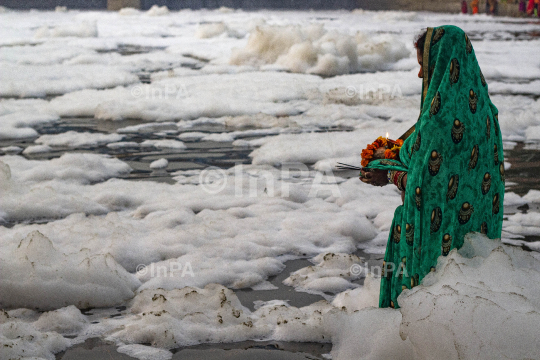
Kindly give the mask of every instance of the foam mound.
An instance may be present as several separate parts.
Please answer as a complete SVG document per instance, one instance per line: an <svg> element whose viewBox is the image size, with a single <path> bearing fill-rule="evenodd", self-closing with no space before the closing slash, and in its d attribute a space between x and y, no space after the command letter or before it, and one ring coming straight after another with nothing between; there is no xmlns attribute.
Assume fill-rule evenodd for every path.
<svg viewBox="0 0 540 360"><path fill-rule="evenodd" d="M125 175L129 173L131 169L127 164L115 158L104 155L81 153L65 153L61 157L53 159L49 161L33 160L27 160L19 156L9 156L3 158L3 162L10 166L15 175L14 178L18 181L38 183L42 181L59 180L75 182L83 184L87 184L102 181L114 177ZM3 194L6 196L10 194Z"/></svg>
<svg viewBox="0 0 540 360"><path fill-rule="evenodd" d="M2 252L0 264L0 271L2 275L0 282L0 307L5 308L15 308L56 309L69 305L74 305L81 308L113 306L121 303L133 297L136 289L140 286L140 282L117 263L110 254L88 256L84 249L74 254L65 254L56 249L51 241L38 231L34 231L21 241L18 247L11 251Z"/></svg>
<svg viewBox="0 0 540 360"><path fill-rule="evenodd" d="M329 76L365 71L384 70L388 69L397 61L410 56L410 52L403 43L388 35L370 38L359 32L354 35L343 34L337 31L326 31L321 24L313 24L305 26L272 26L264 24L255 28L250 34L246 47L242 49L234 49L229 62L234 65L242 65L261 66L271 64L295 73L308 73Z"/></svg>
<svg viewBox="0 0 540 360"><path fill-rule="evenodd" d="M402 308L403 319L401 327L401 336L410 340L413 345L416 359L444 358L449 359L517 359L536 358L540 352L540 326L540 261L528 253L516 247L508 247L479 235L467 235L464 248L451 252L446 258L440 257L436 271L424 279L423 285L405 293L398 300Z"/></svg>
<svg viewBox="0 0 540 360"><path fill-rule="evenodd" d="M54 354L64 350L71 345L71 341L67 339L55 332L42 332L38 330L30 324L10 317L4 310L0 310L0 344L3 344L0 348L0 359L40 359L55 360Z"/></svg>
<svg viewBox="0 0 540 360"><path fill-rule="evenodd" d="M335 253L321 254L311 260L316 265L303 268L291 274L288 278L283 281L284 285L293 286L298 290L319 293L340 293L348 289L355 288L359 286L351 281L360 279L364 274L364 267L361 265L362 261L359 257L351 254Z"/></svg>
<svg viewBox="0 0 540 360"><path fill-rule="evenodd" d="M61 336L79 334L76 342L88 336L103 336L120 346L119 351L141 358L171 358L167 349L203 343L255 340L333 342L332 359L376 359L397 358L405 360L432 359L534 359L539 352L540 329L537 325L540 320L540 260L537 254L524 251L518 247L507 246L478 234L468 234L461 250L454 250L446 257L440 257L435 271L426 276L420 285L410 290L405 290L399 298L400 309L377 309L379 280L369 274L363 287L341 293L330 303L323 301L301 308L289 306L283 301L258 302L254 313L243 306L233 291L219 284L208 284L204 288L186 287L179 289L140 289L131 302L126 316L101 319L99 323L91 323L73 305L43 314L30 310L21 309L0 313L0 338L10 346L0 349L0 355L19 356L25 354L53 359L52 354L70 345L70 341ZM42 235L36 232L29 235L9 258L19 257L18 262L32 262L35 270L28 268L6 269L34 278L37 284L24 289L42 294L38 287L48 286L59 278L64 282L70 276L79 280L77 289L79 296L92 289L96 296L104 298L96 288L88 285L80 286L85 277L73 266L69 275L59 270L67 262L66 255L52 252L52 243ZM323 255L318 262L336 268L342 265L357 264L352 257ZM122 285L119 279L126 278L117 267L116 283L109 287L106 299L111 300L120 289L135 285L129 277ZM6 284L0 283L2 290L1 306L5 306L8 293L13 299L22 297ZM73 287L65 286L46 293L47 302L55 291L65 297L74 293ZM54 278L37 255L46 254L45 259L57 267ZM110 281L110 276L92 280L103 285ZM3 278L12 276L2 266ZM28 354L22 349L32 349Z"/></svg>
<svg viewBox="0 0 540 360"><path fill-rule="evenodd" d="M326 324L333 336L333 359L349 359L353 358L370 359L393 358L422 360L427 359L534 359L540 352L540 326L540 261L538 257L517 247L503 245L499 240L491 240L480 234L467 234L463 248L459 250L454 249L448 256L439 258L436 271L425 277L420 286L404 291L398 299L400 310L366 308L362 309L345 307L340 311L329 312L325 318ZM351 309L356 313L346 315ZM372 289L373 294L379 289Z"/></svg>
<svg viewBox="0 0 540 360"><path fill-rule="evenodd" d="M146 13L149 16L159 16L168 15L170 12L167 6L159 6L154 4Z"/></svg>
<svg viewBox="0 0 540 360"><path fill-rule="evenodd" d="M322 314L333 308L325 300L302 308L290 307L283 303L273 302L265 304L253 313L243 307L234 292L218 284L209 284L204 289L188 287L181 289L167 290L161 289L141 291L135 298L131 307L132 318L125 318L126 325L115 324L118 330L112 333L109 339L118 343L131 344L149 343L153 346L167 349L206 342L214 343L219 342L227 343L248 340L261 340L278 339L292 341L309 341L328 342L328 337L322 326ZM136 318L136 322L130 321Z"/></svg>
<svg viewBox="0 0 540 360"><path fill-rule="evenodd" d="M123 135L115 134L106 134L83 132L79 133L74 131L69 131L61 134L48 134L40 136L39 138L35 140L36 143L50 146L63 147L88 147L97 146L113 142L121 141L124 137Z"/></svg>
<svg viewBox="0 0 540 360"><path fill-rule="evenodd" d="M219 23L200 24L195 34L195 37L202 39L215 37L224 33L228 30L227 25L222 22L217 22Z"/></svg>
<svg viewBox="0 0 540 360"><path fill-rule="evenodd" d="M52 27L45 26L41 27L36 31L35 36L37 38L62 37L78 37L82 38L93 37L97 37L98 35L97 23L95 22L82 21L82 22L70 24L60 25Z"/></svg>

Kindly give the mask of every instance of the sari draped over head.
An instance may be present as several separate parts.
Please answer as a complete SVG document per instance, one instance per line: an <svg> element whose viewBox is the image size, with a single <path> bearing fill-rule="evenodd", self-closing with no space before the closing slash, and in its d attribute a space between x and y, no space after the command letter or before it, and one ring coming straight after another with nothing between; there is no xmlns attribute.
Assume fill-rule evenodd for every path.
<svg viewBox="0 0 540 360"><path fill-rule="evenodd" d="M438 256L445 256L454 248L460 248L464 241L464 235L470 232L481 232L491 238L501 237L504 190L504 166L501 134L498 122L498 111L489 98L488 87L480 69L470 40L460 28L453 26L443 26L428 29L423 56L423 86L420 116L410 136L406 139L400 152L399 160L372 160L366 168L408 171L404 203L395 210L383 266L379 307L399 307L397 299L402 290L416 286L431 271L435 271Z"/></svg>

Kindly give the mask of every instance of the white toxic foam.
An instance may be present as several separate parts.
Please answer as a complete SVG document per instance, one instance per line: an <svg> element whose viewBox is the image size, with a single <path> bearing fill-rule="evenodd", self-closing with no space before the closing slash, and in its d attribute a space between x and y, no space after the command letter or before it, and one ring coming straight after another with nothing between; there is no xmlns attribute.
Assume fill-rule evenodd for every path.
<svg viewBox="0 0 540 360"><path fill-rule="evenodd" d="M151 16L159 16L168 15L169 13L169 8L168 10L167 6L159 6L154 4L146 13L146 15Z"/></svg>
<svg viewBox="0 0 540 360"><path fill-rule="evenodd" d="M201 39L214 37L226 32L227 30L227 26L222 22L217 23L201 24L200 24L195 34L196 37Z"/></svg>
<svg viewBox="0 0 540 360"><path fill-rule="evenodd" d="M46 145L34 145L32 146L28 146L22 153L25 155L37 154L41 153L45 153L49 152L53 150L50 146Z"/></svg>
<svg viewBox="0 0 540 360"><path fill-rule="evenodd" d="M348 359L359 354L365 359L377 359L397 356L401 359L515 359L534 358L540 351L537 340L540 336L540 329L537 325L540 318L540 259L517 247L502 245L500 240L493 240L479 234L468 234L465 239L465 245L459 250L452 250L448 256L439 258L436 271L427 275L419 286L404 291L398 299L400 310L385 309L361 309L353 315L331 314L326 319L334 334L332 355L334 359ZM344 304L342 299L334 305Z"/></svg>
<svg viewBox="0 0 540 360"><path fill-rule="evenodd" d="M355 288L359 286L351 281L357 280L365 275L364 268L362 265L362 260L356 256L350 254L328 253L326 254L321 254L311 260L315 263L315 265L304 268L292 273L288 278L283 281L284 285L292 286L300 290L319 293L319 294L330 293L340 293L348 289Z"/></svg>
<svg viewBox="0 0 540 360"><path fill-rule="evenodd" d="M330 76L368 70L381 70L386 69L399 60L410 56L410 51L399 41L390 36L369 37L361 33L351 36L334 30L326 31L321 23L304 26L275 26L265 25L257 26L251 33L245 48L234 50L229 63L236 65L257 65L274 64L293 72L308 73Z"/></svg>
<svg viewBox="0 0 540 360"><path fill-rule="evenodd" d="M71 254L65 254L58 250L48 238L36 231L25 237L14 251L3 253L0 267L3 275L0 284L2 291L0 295L0 306L10 308L25 307L39 309L55 309L70 305L74 305L80 308L113 306L129 299L134 296L134 292L140 285L139 281L118 264L111 255L104 255L88 256L84 250ZM14 277L19 280L13 282Z"/></svg>
<svg viewBox="0 0 540 360"><path fill-rule="evenodd" d="M166 169L169 163L167 159L163 158L162 158L152 162L149 166L152 169L156 169L154 170L160 169Z"/></svg>
<svg viewBox="0 0 540 360"><path fill-rule="evenodd" d="M186 145L181 141L175 140L170 140L167 139L163 140L147 140L143 141L140 145L144 147L155 147L161 149L169 149L182 150L186 149Z"/></svg>
<svg viewBox="0 0 540 360"><path fill-rule="evenodd" d="M72 341L65 338L56 332L42 332L24 320L20 320L1 309L0 314L0 342L2 345L0 348L0 358L5 359L10 359L21 358L35 360L55 360L55 354L66 349L72 345Z"/></svg>
<svg viewBox="0 0 540 360"><path fill-rule="evenodd" d="M37 137L38 135L37 131L33 129L33 126L54 122L59 119L58 115L49 107L47 101L31 99L33 100L5 100L0 103L0 140L11 139L21 139Z"/></svg>
<svg viewBox="0 0 540 360"><path fill-rule="evenodd" d="M103 145L108 143L117 142L123 139L125 135L113 134L107 134L83 132L69 131L64 133L51 135L43 135L34 141L37 143L54 147L72 147L70 148L89 147Z"/></svg>
<svg viewBox="0 0 540 360"><path fill-rule="evenodd" d="M131 169L127 164L115 158L102 155L86 153L66 153L59 158L52 159L47 161L28 160L19 156L6 156L2 158L3 162L9 165L13 170L14 180L18 182L24 182L29 183L46 181L51 180L62 180L84 184L101 181L129 173Z"/></svg>
<svg viewBox="0 0 540 360"><path fill-rule="evenodd" d="M82 21L77 23L61 25L55 26L51 28L44 26L38 29L35 34L35 38L60 37L80 37L84 38L91 37L97 37L98 35L97 23L95 22Z"/></svg>
<svg viewBox="0 0 540 360"><path fill-rule="evenodd" d="M323 327L322 314L332 309L331 305L324 301L300 309L281 304L271 303L266 304L253 313L243 306L231 290L216 284L211 284L202 289L189 287L167 291L162 289L144 290L137 295L130 309L131 316L119 321L107 321L105 326L116 326L117 331L112 332L109 339L128 344L139 343L150 343L154 346L167 349L204 342L230 342L254 339L270 339L294 341L309 341L328 342L329 338ZM138 319L136 323L131 320Z"/></svg>
<svg viewBox="0 0 540 360"><path fill-rule="evenodd" d="M47 95L57 95L88 88L105 88L134 83L138 81L137 76L120 69L108 66L91 64L89 65L47 65L45 66L2 63L3 72L2 77L3 81L0 84L0 96L13 97L43 97Z"/></svg>

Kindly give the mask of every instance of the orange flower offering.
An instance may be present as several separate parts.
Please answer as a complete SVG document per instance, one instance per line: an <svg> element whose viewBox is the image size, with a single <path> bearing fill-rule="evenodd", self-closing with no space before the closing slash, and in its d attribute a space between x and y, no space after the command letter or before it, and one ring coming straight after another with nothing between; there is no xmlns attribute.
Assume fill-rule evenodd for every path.
<svg viewBox="0 0 540 360"><path fill-rule="evenodd" d="M361 156L362 158L361 165L364 167L368 165L370 161L374 159L374 154L381 148L385 148L384 155L384 159L396 159L399 157L399 153L400 149L403 144L403 140L399 139L396 141L381 137L379 137L371 144L367 145L366 149L362 150Z"/></svg>

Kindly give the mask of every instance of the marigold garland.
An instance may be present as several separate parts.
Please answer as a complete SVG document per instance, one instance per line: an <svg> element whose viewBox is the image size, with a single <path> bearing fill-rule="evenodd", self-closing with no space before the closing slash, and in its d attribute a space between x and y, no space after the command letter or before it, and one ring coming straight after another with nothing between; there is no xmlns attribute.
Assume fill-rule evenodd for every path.
<svg viewBox="0 0 540 360"><path fill-rule="evenodd" d="M378 149L382 147L387 148L384 152L384 159L396 159L399 157L399 153L400 149L403 144L403 140L399 139L395 141L381 137L379 137L371 144L367 145L366 149L362 150L361 156L362 158L361 165L365 168L373 158L374 154ZM388 148L388 145L391 145L391 148Z"/></svg>

